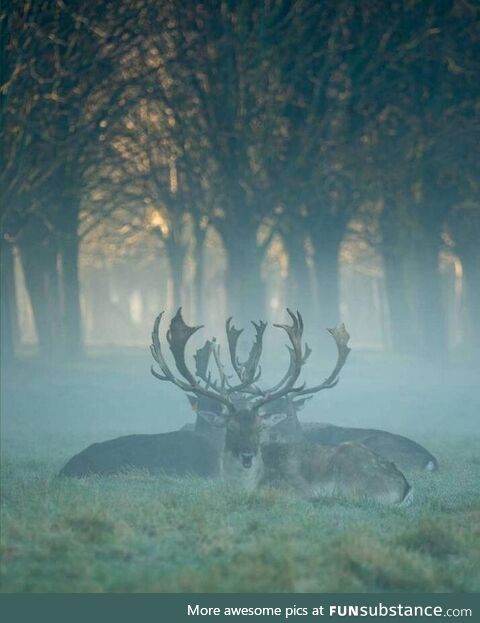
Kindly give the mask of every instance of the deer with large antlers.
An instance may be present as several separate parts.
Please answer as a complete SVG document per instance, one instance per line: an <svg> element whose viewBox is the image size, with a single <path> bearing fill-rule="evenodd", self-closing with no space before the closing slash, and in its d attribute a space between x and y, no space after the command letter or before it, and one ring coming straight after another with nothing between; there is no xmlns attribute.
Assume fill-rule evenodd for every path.
<svg viewBox="0 0 480 623"><path fill-rule="evenodd" d="M303 367L311 352L308 345L302 346L303 322L301 315L287 310L293 324L274 325L284 330L288 337L289 367L282 379L270 389L261 389L258 384L261 374L260 359L266 322L253 323L255 330L255 340L246 361L241 363L237 355L237 345L241 330L236 329L229 318L226 325L230 362L239 382L232 382L220 358L220 348L216 341L208 341L195 355L196 369L194 374L188 367L185 357L185 349L188 341L202 326L191 327L185 324L180 308L171 322L166 336L178 373L174 374L166 361L161 345L159 330L163 313L156 318L153 329L151 352L161 371L151 370L158 380L171 382L188 394L204 401L208 400L222 408L216 411L199 411L199 415L213 426L226 428L221 464L222 478L252 490L263 483L279 483L292 487L310 497L321 495L339 495L354 498L367 498L386 503L400 503L410 497L410 488L402 473L393 465L362 445L347 443L334 447L300 444L261 444L264 432L280 421L289 417L289 413L274 413L267 407L287 398L294 401L335 386L350 351L348 344L349 336L344 326L329 330L336 343L338 356L333 370L323 383L310 388L297 384ZM215 379L209 370L209 361L213 358L217 372Z"/></svg>
<svg viewBox="0 0 480 623"><path fill-rule="evenodd" d="M393 462L400 470L422 470L433 471L438 469L438 461L424 446L405 436L377 429L341 426L327 423L313 422L301 423L297 414L314 395L316 388L301 391L299 396L295 394L287 395L265 405L263 409L271 415L287 417L269 428L267 439L272 442L289 443L302 443L337 446L346 442L361 444L380 455L389 462ZM222 430L208 424L201 412L222 413L223 406L208 398L189 395L190 404L197 415L195 424L186 424L182 429L193 431L205 436L218 448L223 448L224 434ZM213 343L207 341L204 347L198 350L195 359L202 364L201 369L207 369ZM243 332L232 327L230 318L227 322L227 336L231 352L236 352L237 337ZM258 388L245 386L243 390L235 394L235 401L246 400L257 392ZM304 363L311 352L306 344ZM237 369L241 366L234 355L233 360ZM215 353L218 360L219 352L217 344ZM337 347L341 346L336 338ZM339 330L343 333L343 325ZM256 342L258 349L258 338Z"/></svg>

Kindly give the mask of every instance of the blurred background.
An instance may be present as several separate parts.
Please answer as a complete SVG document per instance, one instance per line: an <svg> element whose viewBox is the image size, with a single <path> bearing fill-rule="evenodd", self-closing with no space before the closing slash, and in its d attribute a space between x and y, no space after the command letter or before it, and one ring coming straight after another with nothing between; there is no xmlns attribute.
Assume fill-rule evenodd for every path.
<svg viewBox="0 0 480 623"><path fill-rule="evenodd" d="M471 0L367 0L357 3L341 0L207 0L119 0L99 2L76 0L10 0L1 10L1 324L3 373L13 364L11 414L31 410L32 396L20 391L35 382L45 387L45 366L79 370L89 374L86 389L107 387L106 370L134 369L145 385L131 385L131 404L158 388L148 376L148 342L153 319L161 309L169 316L182 304L186 323L206 324L206 337L223 334L224 319L232 314L240 327L250 319L284 320L286 306L303 311L309 344L332 357L335 350L323 328L346 322L356 354L357 385L372 394L380 372L389 375L383 386L387 405L406 367L411 370L402 387L423 389L439 403L459 404L460 387L474 388L480 342L480 200L478 144L480 139L479 4ZM428 371L439 365L462 365L456 378L447 372L426 391ZM77 409L73 389L58 409ZM266 347L279 348L277 330L270 329ZM384 367L385 357L396 357L394 367ZM409 411L411 420L418 423L418 411ZM455 426L450 407L444 416ZM96 367L103 356L102 377Z"/></svg>
<svg viewBox="0 0 480 623"><path fill-rule="evenodd" d="M227 317L279 320L286 305L300 309L321 328L345 320L357 346L444 357L447 351L479 349L480 341L479 64L479 4L465 1L315 2L300 0L187 2L183 1L121 0L100 3L14 0L2 9L2 354L8 359L29 345L43 357L79 357L86 346L145 345L153 316L162 308L170 312L182 304L187 318L216 327Z"/></svg>

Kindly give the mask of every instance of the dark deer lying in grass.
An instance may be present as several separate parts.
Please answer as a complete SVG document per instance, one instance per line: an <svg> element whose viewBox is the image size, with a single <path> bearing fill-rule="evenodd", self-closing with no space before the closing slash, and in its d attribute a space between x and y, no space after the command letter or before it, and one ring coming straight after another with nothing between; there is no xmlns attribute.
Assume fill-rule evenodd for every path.
<svg viewBox="0 0 480 623"><path fill-rule="evenodd" d="M95 474L104 475L123 473L133 468L147 471L151 473L160 473L172 475L185 475L190 474L205 477L219 476L218 452L207 437L188 431L174 431L166 433L129 435L91 445L70 459L60 472L60 476L84 477Z"/></svg>
<svg viewBox="0 0 480 623"><path fill-rule="evenodd" d="M402 470L417 469L421 470L434 471L438 469L437 459L425 448L416 442L404 436L377 429L370 429L343 427L328 424L309 423L303 425L304 435L312 443L336 445L346 442L359 443L374 451L386 459L393 462Z"/></svg>
<svg viewBox="0 0 480 623"><path fill-rule="evenodd" d="M222 407L222 411L198 411L199 416L213 426L226 428L221 461L221 472L224 479L249 489L254 489L262 484L279 484L293 488L309 497L324 495L338 495L353 498L364 498L384 503L400 503L410 498L410 488L403 474L392 464L362 445L348 443L333 447L309 444L261 444L263 433L281 420L289 417L287 413L273 414L266 406L286 397L310 394L335 386L350 350L347 344L349 337L343 326L330 330L338 349L338 357L332 373L322 384L306 390L304 385L295 386L310 351L302 345L303 323L300 313L294 314L287 310L292 320L292 325L276 325L285 331L289 339L290 364L287 372L278 384L267 390L260 389L257 384L261 374L259 363L266 323L255 324L256 339L246 363L240 364L236 355L236 345L240 333L227 321L227 333L231 363L238 378L236 385L231 383L222 363L218 346L212 341L196 354L196 376L191 372L185 361L185 348L192 335L201 328L186 325L179 310L170 323L167 339L179 376L172 372L162 352L159 330L162 314L156 319L152 335L152 354L162 372L151 371L157 379L173 383L189 395L210 400ZM209 354L213 354L219 378L214 380L208 370Z"/></svg>

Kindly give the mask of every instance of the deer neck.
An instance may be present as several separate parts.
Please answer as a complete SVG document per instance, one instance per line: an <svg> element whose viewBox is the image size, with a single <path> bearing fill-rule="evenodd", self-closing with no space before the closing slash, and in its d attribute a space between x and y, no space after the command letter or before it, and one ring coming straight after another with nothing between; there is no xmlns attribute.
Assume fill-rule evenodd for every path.
<svg viewBox="0 0 480 623"><path fill-rule="evenodd" d="M194 432L205 437L213 444L217 451L221 453L223 451L225 442L225 429L214 426L206 421L205 419L197 414L195 423L194 428Z"/></svg>
<svg viewBox="0 0 480 623"><path fill-rule="evenodd" d="M223 480L250 491L257 488L262 478L264 470L262 455L259 451L256 456L252 457L252 461L251 466L247 468L243 466L240 457L236 456L225 446L222 458L221 465L221 473Z"/></svg>

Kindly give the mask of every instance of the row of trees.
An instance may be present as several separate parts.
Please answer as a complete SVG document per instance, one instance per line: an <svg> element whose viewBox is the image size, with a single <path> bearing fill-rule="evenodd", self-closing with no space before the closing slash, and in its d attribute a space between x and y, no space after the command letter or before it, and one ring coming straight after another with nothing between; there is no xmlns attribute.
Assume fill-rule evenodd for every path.
<svg viewBox="0 0 480 623"><path fill-rule="evenodd" d="M463 265L468 315L468 342L480 347L480 271L478 165L478 8L463 0L400 0L387 6L382 0L313 2L306 0L208 0L200 2L140 0L118 0L102 3L13 0L2 15L2 74L0 84L2 124L2 302L3 334L11 337L12 244L19 249L42 355L79 356L82 346L78 269L81 239L109 223L123 241L140 230L158 238L167 255L177 303L180 299L188 236L195 240L196 314L202 316L205 236L213 227L222 240L227 260L226 282L228 306L240 319L260 316L263 294L261 266L272 239L281 237L289 262L289 299L300 297L308 309L311 290L309 262L313 264L322 323L338 322L339 250L352 219L363 223L362 232L382 252L394 345L397 350L441 355L446 349L446 327L439 272L439 253L446 239L453 246Z"/></svg>

